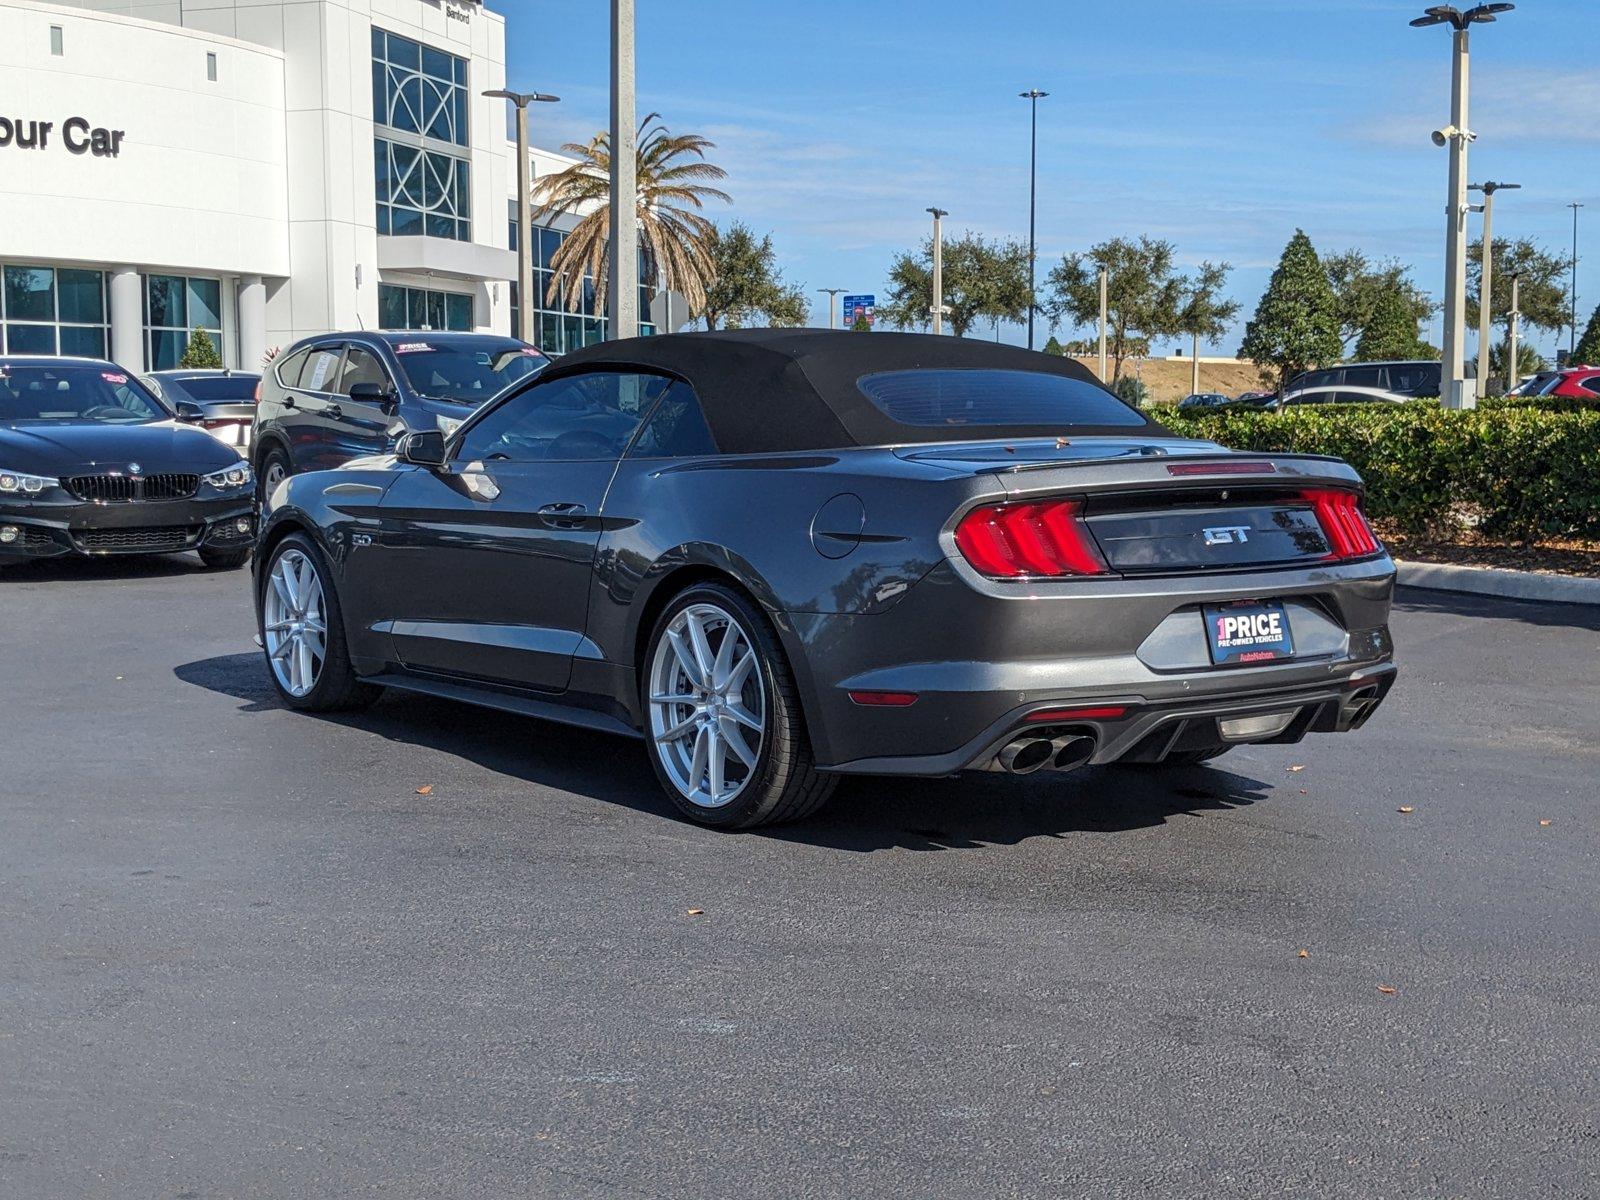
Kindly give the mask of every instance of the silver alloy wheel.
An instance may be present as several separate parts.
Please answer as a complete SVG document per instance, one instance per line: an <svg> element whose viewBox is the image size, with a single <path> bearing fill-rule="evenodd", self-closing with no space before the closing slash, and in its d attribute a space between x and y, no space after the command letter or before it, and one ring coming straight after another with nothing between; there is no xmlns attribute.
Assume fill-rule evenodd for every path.
<svg viewBox="0 0 1600 1200"><path fill-rule="evenodd" d="M270 505L271 499L277 488L289 475L280 458L275 456L269 459L263 478L263 507Z"/></svg>
<svg viewBox="0 0 1600 1200"><path fill-rule="evenodd" d="M308 556L298 549L291 547L278 556L270 573L263 603L263 630L268 658L279 684L294 697L303 697L315 687L325 660L326 631L323 587L315 566Z"/></svg>
<svg viewBox="0 0 1600 1200"><path fill-rule="evenodd" d="M713 603L694 603L677 614L660 637L652 659L648 681L650 724L654 752L680 794L696 806L720 809L735 800L751 780L762 749L767 705L762 674L751 637L732 614Z"/></svg>

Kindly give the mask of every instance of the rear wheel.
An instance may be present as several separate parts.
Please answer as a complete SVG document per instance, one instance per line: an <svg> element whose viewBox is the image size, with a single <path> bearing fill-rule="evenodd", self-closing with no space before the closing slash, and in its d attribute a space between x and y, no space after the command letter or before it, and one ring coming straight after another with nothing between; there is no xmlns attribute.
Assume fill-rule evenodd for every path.
<svg viewBox="0 0 1600 1200"><path fill-rule="evenodd" d="M280 695L293 708L309 711L335 711L362 708L374 702L382 689L361 680L350 664L339 603L324 556L307 535L295 532L276 545L264 571L258 599L258 611L263 647L272 680Z"/></svg>
<svg viewBox="0 0 1600 1200"><path fill-rule="evenodd" d="M262 509L266 509L275 490L291 473L289 461L284 451L278 448L271 448L262 459L258 477L259 499Z"/></svg>
<svg viewBox="0 0 1600 1200"><path fill-rule="evenodd" d="M767 619L752 602L728 586L708 584L691 587L668 604L652 632L641 681L641 702L651 762L661 783L681 813L698 823L725 828L745 828L800 819L816 811L834 790L834 778L816 771L794 680Z"/></svg>

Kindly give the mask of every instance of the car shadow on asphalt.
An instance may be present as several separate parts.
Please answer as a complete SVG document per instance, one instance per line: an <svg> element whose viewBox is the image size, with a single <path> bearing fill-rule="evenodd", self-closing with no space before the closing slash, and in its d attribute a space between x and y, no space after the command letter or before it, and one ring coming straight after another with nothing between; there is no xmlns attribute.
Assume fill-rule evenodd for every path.
<svg viewBox="0 0 1600 1200"><path fill-rule="evenodd" d="M0 583L118 583L136 580L173 578L189 575L225 573L205 567L194 553L186 554L109 556L105 557L65 556L8 564L0 572Z"/></svg>
<svg viewBox="0 0 1600 1200"><path fill-rule="evenodd" d="M977 773L942 779L871 777L844 777L831 801L811 820L755 831L762 836L855 853L898 848L925 851L969 849L1079 833L1109 834L1162 825L1173 817L1242 808L1268 796L1271 785L1217 766L1162 769L1095 768L1069 773L1042 772L1023 777ZM679 819L659 787L639 743L630 744L614 736L393 689L376 706L357 713L305 714L306 719L361 730L395 742L449 753L503 775L674 820ZM267 678L259 653L243 653L189 662L174 669L179 680L241 701L240 713L263 713L286 708Z"/></svg>
<svg viewBox="0 0 1600 1200"><path fill-rule="evenodd" d="M1394 606L1397 611L1414 611L1515 621L1541 626L1571 627L1600 632L1600 606L1587 604L1549 603L1407 587L1397 588Z"/></svg>

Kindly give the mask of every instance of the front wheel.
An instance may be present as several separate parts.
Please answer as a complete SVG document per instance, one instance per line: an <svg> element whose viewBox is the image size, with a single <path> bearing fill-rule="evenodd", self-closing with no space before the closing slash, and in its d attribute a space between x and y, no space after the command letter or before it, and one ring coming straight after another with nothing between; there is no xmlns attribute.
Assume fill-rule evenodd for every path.
<svg viewBox="0 0 1600 1200"><path fill-rule="evenodd" d="M350 663L339 602L324 555L308 536L295 532L276 545L263 573L258 596L258 619L269 673L280 696L292 708L308 711L339 711L365 707L375 700L382 689L361 680Z"/></svg>
<svg viewBox="0 0 1600 1200"><path fill-rule="evenodd" d="M288 457L282 449L272 448L262 458L258 475L258 501L263 512L267 511L274 491L291 473Z"/></svg>
<svg viewBox="0 0 1600 1200"><path fill-rule="evenodd" d="M706 583L686 590L668 605L653 629L641 682L641 703L652 767L679 811L698 823L721 828L745 828L800 819L816 811L834 790L834 777L816 771L794 680L770 625L757 606L731 587Z"/></svg>

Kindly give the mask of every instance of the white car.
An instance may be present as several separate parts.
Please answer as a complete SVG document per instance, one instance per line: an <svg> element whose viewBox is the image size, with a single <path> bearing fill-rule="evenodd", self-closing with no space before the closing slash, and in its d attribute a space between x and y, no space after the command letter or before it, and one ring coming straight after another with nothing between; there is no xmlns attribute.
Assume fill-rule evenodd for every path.
<svg viewBox="0 0 1600 1200"><path fill-rule="evenodd" d="M1351 364L1305 372L1291 381L1280 397L1268 406L1274 409L1303 404L1401 402L1424 397L1435 398L1440 394L1442 372L1440 362L1423 360Z"/></svg>

